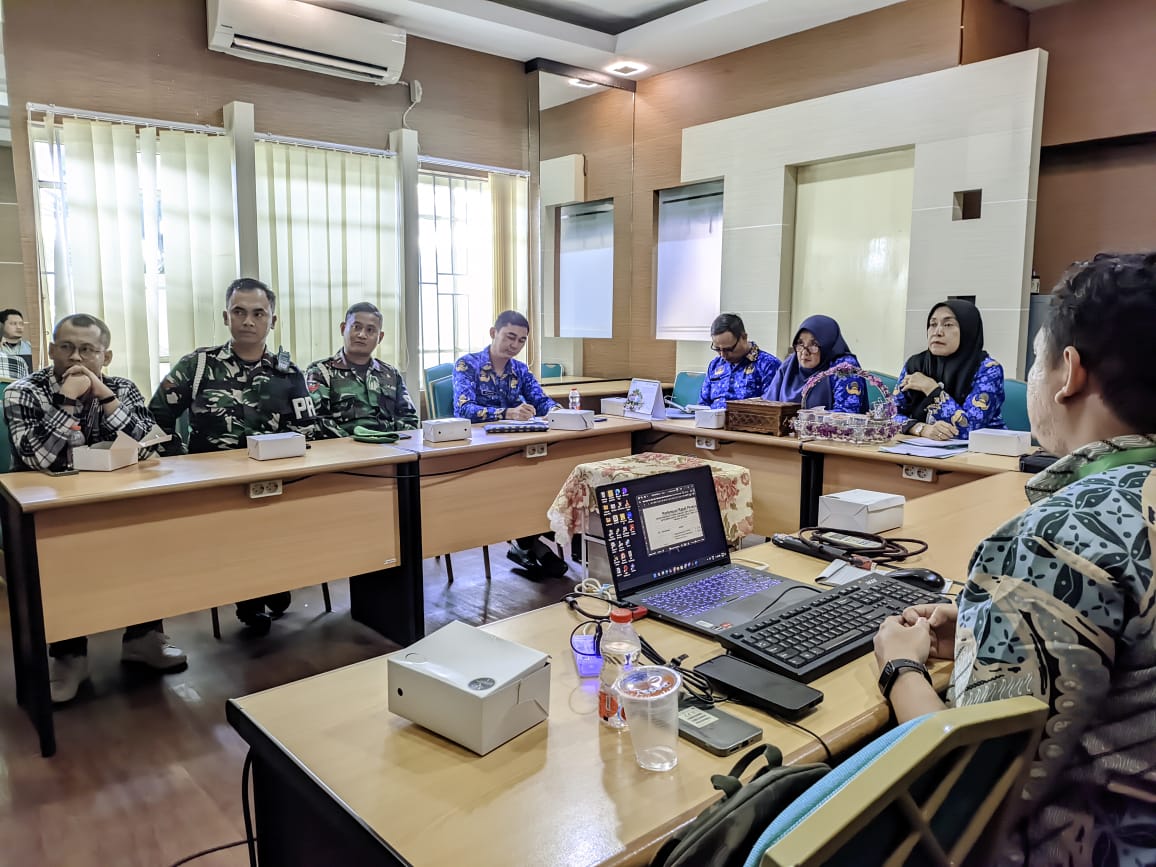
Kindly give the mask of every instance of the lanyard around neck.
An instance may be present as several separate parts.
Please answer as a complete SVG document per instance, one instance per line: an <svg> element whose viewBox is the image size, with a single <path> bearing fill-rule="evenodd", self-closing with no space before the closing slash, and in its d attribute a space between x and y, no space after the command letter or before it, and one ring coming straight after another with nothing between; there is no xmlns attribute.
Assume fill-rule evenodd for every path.
<svg viewBox="0 0 1156 867"><path fill-rule="evenodd" d="M1131 449L1106 455L1081 467L1076 473L1078 479L1082 479L1100 472L1105 472L1120 466L1131 464L1138 464L1156 461L1156 447Z"/></svg>

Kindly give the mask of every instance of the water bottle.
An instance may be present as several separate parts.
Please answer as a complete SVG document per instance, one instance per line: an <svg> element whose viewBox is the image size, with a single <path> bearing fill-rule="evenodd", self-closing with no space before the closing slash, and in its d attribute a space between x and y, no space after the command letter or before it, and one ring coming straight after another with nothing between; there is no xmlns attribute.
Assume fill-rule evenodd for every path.
<svg viewBox="0 0 1156 867"><path fill-rule="evenodd" d="M604 630L600 644L600 651L603 661L600 677L599 694L599 714L601 721L612 729L624 731L627 727L627 722L622 712L618 697L614 690L614 684L621 675L632 667L641 650L641 641L633 626L630 610L614 608L610 614L611 624Z"/></svg>
<svg viewBox="0 0 1156 867"><path fill-rule="evenodd" d="M569 393L568 403L569 409L574 410L581 409L581 399L579 391L576 387L572 387Z"/></svg>
<svg viewBox="0 0 1156 867"><path fill-rule="evenodd" d="M86 445L85 437L79 423L75 423L70 427L69 440L69 464L71 467L72 461L72 452L78 447L82 447Z"/></svg>

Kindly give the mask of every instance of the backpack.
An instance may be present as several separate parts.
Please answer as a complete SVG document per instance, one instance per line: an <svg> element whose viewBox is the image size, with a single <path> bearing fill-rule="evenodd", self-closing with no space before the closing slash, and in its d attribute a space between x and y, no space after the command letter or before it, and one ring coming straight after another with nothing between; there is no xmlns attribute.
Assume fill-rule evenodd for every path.
<svg viewBox="0 0 1156 867"><path fill-rule="evenodd" d="M708 807L677 837L668 840L654 857L650 867L741 867L761 834L780 812L829 771L829 766L819 763L782 767L782 752L768 743L745 754L726 775L716 774L711 777L712 785L724 793L722 799ZM738 778L753 762L765 756L766 766L759 769L751 780L745 784Z"/></svg>

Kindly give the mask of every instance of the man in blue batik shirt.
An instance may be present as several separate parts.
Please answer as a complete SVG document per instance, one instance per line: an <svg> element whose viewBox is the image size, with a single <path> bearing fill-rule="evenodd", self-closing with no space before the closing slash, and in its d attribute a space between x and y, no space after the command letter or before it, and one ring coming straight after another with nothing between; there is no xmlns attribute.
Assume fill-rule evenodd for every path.
<svg viewBox="0 0 1156 867"><path fill-rule="evenodd" d="M747 335L743 321L737 314L724 313L716 317L711 326L712 351L719 355L710 362L700 393L700 403L715 408L725 408L727 401L761 397L767 389L781 364L777 357L760 349Z"/></svg>
<svg viewBox="0 0 1156 867"><path fill-rule="evenodd" d="M515 359L528 341L529 321L517 311L508 310L501 313L490 331L492 344L479 352L465 355L458 359L453 374L455 416L474 422L511 421L525 421L544 415L559 406L546 395L526 364ZM525 570L528 578L546 575L560 578L567 570L566 563L541 541L538 535L520 538L511 544L507 557Z"/></svg>
<svg viewBox="0 0 1156 867"><path fill-rule="evenodd" d="M524 421L543 415L559 406L546 395L526 364L515 359L528 340L529 323L521 313L510 310L501 313L490 331L492 344L479 352L465 355L458 359L453 375L454 405L455 415L475 423L503 420Z"/></svg>

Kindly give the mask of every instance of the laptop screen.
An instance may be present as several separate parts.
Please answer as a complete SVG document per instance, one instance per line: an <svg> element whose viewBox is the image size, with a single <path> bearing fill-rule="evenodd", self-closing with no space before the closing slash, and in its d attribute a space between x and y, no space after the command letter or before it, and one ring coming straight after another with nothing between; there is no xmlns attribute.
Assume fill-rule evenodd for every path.
<svg viewBox="0 0 1156 867"><path fill-rule="evenodd" d="M710 467L698 467L602 486L596 489L596 500L616 591L621 598L696 569L730 562L719 508Z"/></svg>

